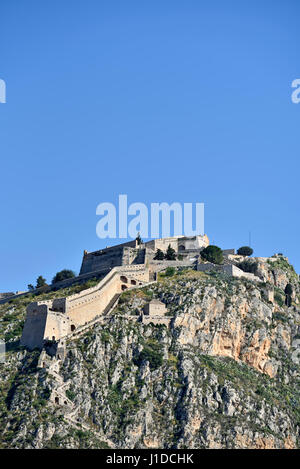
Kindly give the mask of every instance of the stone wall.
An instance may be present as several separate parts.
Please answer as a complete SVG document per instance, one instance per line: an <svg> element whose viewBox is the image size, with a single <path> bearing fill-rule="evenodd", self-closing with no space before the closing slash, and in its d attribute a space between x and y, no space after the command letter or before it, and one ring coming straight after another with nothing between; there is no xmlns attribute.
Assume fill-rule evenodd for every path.
<svg viewBox="0 0 300 469"><path fill-rule="evenodd" d="M224 249L226 250L222 250L224 256L226 257L230 255L235 255L236 253L235 249Z"/></svg>
<svg viewBox="0 0 300 469"><path fill-rule="evenodd" d="M160 272L168 268L169 267L179 268L180 267L193 267L195 262L195 261L186 260L178 261L180 260L173 261L169 261L165 260L167 261L150 261L149 266L150 271L153 272Z"/></svg>
<svg viewBox="0 0 300 469"><path fill-rule="evenodd" d="M145 282L149 282L149 270L143 266L137 265L131 265L133 266L118 267L114 268L111 272L94 287L74 295L68 297L66 303L66 312L70 319L70 323L77 327L91 320L98 312L103 312L116 295L120 294L123 290L123 288L130 288L139 284L144 284Z"/></svg>
<svg viewBox="0 0 300 469"><path fill-rule="evenodd" d="M53 311L48 310L43 340L56 340L67 335L70 331L70 321L66 314L60 313Z"/></svg>
<svg viewBox="0 0 300 469"><path fill-rule="evenodd" d="M49 285L39 288L33 290L29 292L24 292L16 294L10 297L0 298L0 305L14 299L18 298L22 296L28 295L28 293L45 293L68 287L77 284L82 284L93 278L97 278L101 279L107 274L110 269L101 269L96 272L92 272L61 281L54 284Z"/></svg>
<svg viewBox="0 0 300 469"><path fill-rule="evenodd" d="M242 277L252 281L261 281L259 277L255 276L253 273L249 273L245 272L234 265L227 265L226 267L226 271L230 273L232 276L237 277Z"/></svg>
<svg viewBox="0 0 300 469"><path fill-rule="evenodd" d="M40 348L43 346L44 334L46 326L48 311L48 304L39 304L36 302L30 304L27 309L26 319L24 326L20 343L24 346L28 347L29 349Z"/></svg>
<svg viewBox="0 0 300 469"><path fill-rule="evenodd" d="M15 293L13 292L6 292L4 293L0 293L0 300L2 299L6 299L11 297L15 295Z"/></svg>
<svg viewBox="0 0 300 469"><path fill-rule="evenodd" d="M211 271L222 272L233 277L242 278L240 277L247 278L248 280L257 281L261 281L258 277L251 273L247 273L243 271L234 265L229 264L223 265L218 265L210 263L198 263L197 266L197 270L199 271L206 272Z"/></svg>
<svg viewBox="0 0 300 469"><path fill-rule="evenodd" d="M152 323L155 325L163 324L169 327L170 323L173 318L174 317L166 316L154 316L142 315L141 322L146 325Z"/></svg>
<svg viewBox="0 0 300 469"><path fill-rule="evenodd" d="M99 251L92 253L86 254L84 255L80 272L80 275L104 269L108 270L114 267L122 265L123 254L124 248L122 247L115 247L117 248Z"/></svg>
<svg viewBox="0 0 300 469"><path fill-rule="evenodd" d="M21 344L31 349L36 348L42 348L44 340L57 340L68 335L87 323L93 320L100 315L107 314L107 310L111 307L123 290L129 288L136 288L149 282L149 269L139 265L133 265L124 267L117 267L111 270L96 286L65 298L60 298L52 300L31 303L27 309L26 319L21 340Z"/></svg>
<svg viewBox="0 0 300 469"><path fill-rule="evenodd" d="M146 315L153 316L151 315L158 316L164 316L164 315L167 310L165 304L161 303L163 302L155 301L150 301L150 302L144 306L144 311Z"/></svg>
<svg viewBox="0 0 300 469"><path fill-rule="evenodd" d="M203 236L197 236L187 237L183 236L171 237L156 239L150 241L145 243L145 247L154 251L160 249L164 252L166 251L169 245L176 251L176 253L180 252L184 253L184 251L189 250L199 250L209 245L209 238L205 235Z"/></svg>
<svg viewBox="0 0 300 469"><path fill-rule="evenodd" d="M119 266L135 264L143 264L145 261L145 249L141 247L132 246L128 245L131 243L127 243L124 245L120 245L102 250L90 253L85 253L82 262L81 270L80 271L80 275L86 274L91 272L95 272L102 269L110 269Z"/></svg>

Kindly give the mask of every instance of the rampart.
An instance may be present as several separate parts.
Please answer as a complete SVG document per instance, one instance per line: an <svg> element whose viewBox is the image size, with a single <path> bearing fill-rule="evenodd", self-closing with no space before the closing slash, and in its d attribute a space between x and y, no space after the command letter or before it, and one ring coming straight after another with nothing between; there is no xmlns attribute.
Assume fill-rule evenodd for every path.
<svg viewBox="0 0 300 469"><path fill-rule="evenodd" d="M245 272L240 269L234 265L231 264L219 265L214 264L210 263L198 263L197 265L197 269L198 271L207 272L214 271L218 272L222 272L230 276L240 278L246 278L249 280L256 281L260 281L259 277L255 276L254 274Z"/></svg>
<svg viewBox="0 0 300 469"><path fill-rule="evenodd" d="M27 309L26 319L21 340L21 344L31 349L36 348L42 348L44 341L56 341L67 335L92 320L97 316L104 315L109 307L124 290L143 285L149 281L149 269L146 269L144 265L132 265L134 266L118 267L111 270L96 286L65 298L61 298L47 301L35 302L30 304Z"/></svg>

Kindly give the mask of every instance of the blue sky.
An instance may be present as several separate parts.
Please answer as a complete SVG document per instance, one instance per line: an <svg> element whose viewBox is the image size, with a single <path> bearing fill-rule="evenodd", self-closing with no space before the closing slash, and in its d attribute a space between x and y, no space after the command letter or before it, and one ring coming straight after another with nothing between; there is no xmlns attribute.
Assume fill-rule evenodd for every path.
<svg viewBox="0 0 300 469"><path fill-rule="evenodd" d="M128 194L128 202L204 202L206 207L206 232L212 241L225 249L248 244L249 229L256 255L266 256L283 251L300 272L299 235L299 138L300 106L291 102L291 82L300 76L299 48L300 38L300 4L297 0L205 1L169 1L63 0L50 2L3 0L0 7L0 76L7 84L7 104L0 104L1 208L0 291L23 290L42 273L49 282L58 270L69 268L79 272L83 249L94 250L115 242L96 237L96 206L102 202L117 202L118 194Z"/></svg>

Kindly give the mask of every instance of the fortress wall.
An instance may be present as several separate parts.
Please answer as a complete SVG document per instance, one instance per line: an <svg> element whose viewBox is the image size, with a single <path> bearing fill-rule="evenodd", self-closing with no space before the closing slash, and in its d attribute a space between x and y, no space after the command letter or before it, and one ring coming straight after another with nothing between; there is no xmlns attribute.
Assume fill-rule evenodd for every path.
<svg viewBox="0 0 300 469"><path fill-rule="evenodd" d="M15 294L14 292L8 292L6 293L0 293L0 299L4 299L9 298L16 295Z"/></svg>
<svg viewBox="0 0 300 469"><path fill-rule="evenodd" d="M122 265L123 255L123 247L116 247L115 249L111 249L88 254L84 255L80 272L80 276L81 275L99 270L113 268L113 267Z"/></svg>
<svg viewBox="0 0 300 469"><path fill-rule="evenodd" d="M229 268L226 270L231 270L232 274L232 276L237 277L241 277L246 278L249 280L256 281L260 281L259 277L255 276L253 273L249 273L245 272L237 267L233 265L229 265L225 267Z"/></svg>
<svg viewBox="0 0 300 469"><path fill-rule="evenodd" d="M151 316L147 316L143 315L142 319L142 323L147 325L148 324L152 323L156 325L163 324L167 326L167 327L169 326L172 319L172 317L168 316L157 316L155 317Z"/></svg>
<svg viewBox="0 0 300 469"><path fill-rule="evenodd" d="M233 277L240 278L245 278L252 281L260 281L260 279L256 276L254 274L245 272L235 266L230 264L222 265L216 265L211 263L207 263L205 264L198 264L197 266L197 270L200 271L204 272L209 271L216 271L225 273Z"/></svg>
<svg viewBox="0 0 300 469"><path fill-rule="evenodd" d="M173 261L169 261L165 260L167 261L151 261L149 267L149 269L153 272L159 272L169 267L190 267L194 265L194 261L185 260L179 261L180 260Z"/></svg>
<svg viewBox="0 0 300 469"><path fill-rule="evenodd" d="M83 258L81 267L80 274L81 275L103 269L109 269L118 266L123 265L124 262L131 263L134 259L136 255L136 240L131 241L114 246L105 248L105 249L89 253L85 252Z"/></svg>
<svg viewBox="0 0 300 469"><path fill-rule="evenodd" d="M66 298L57 298L52 300L52 308L57 311L65 312L66 310Z"/></svg>
<svg viewBox="0 0 300 469"><path fill-rule="evenodd" d="M75 301L87 298L91 293L95 293L101 290L102 287L116 274L120 275L124 274L136 278L134 277L144 278L144 280L148 282L149 276L148 268L147 270L144 265L129 265L131 266L117 267L113 268L105 277L100 280L98 284L90 288L76 294L70 295L66 298L66 312L75 304Z"/></svg>
<svg viewBox="0 0 300 469"><path fill-rule="evenodd" d="M133 279L137 281L137 283L142 282L142 283L147 282L148 284L149 280L149 271L148 269L143 271L128 271L127 269L122 272L122 276L124 276L128 278L128 280L129 280Z"/></svg>
<svg viewBox="0 0 300 469"><path fill-rule="evenodd" d="M158 248L162 250L162 251L166 251L169 245L177 252L178 250L178 239L176 238L166 238L164 239L160 239L154 240L155 244L154 250L156 251Z"/></svg>
<svg viewBox="0 0 300 469"><path fill-rule="evenodd" d="M167 310L166 306L163 304L159 304L153 303L149 302L151 303L146 304L144 308L145 315L152 316L163 316L164 314Z"/></svg>
<svg viewBox="0 0 300 469"><path fill-rule="evenodd" d="M121 293L121 283L118 275L116 275L101 289L101 293L93 295L92 297L72 305L72 309L67 313L70 319L70 323L76 327L82 325L91 320L96 316L104 312L105 308L109 305L115 295Z"/></svg>
<svg viewBox="0 0 300 469"><path fill-rule="evenodd" d="M146 247L155 251L159 248L163 251L166 251L169 245L170 244L173 249L177 252L179 251L179 246L183 246L187 250L198 250L205 247L209 245L209 238L205 235L203 236L183 236L171 237L159 239L155 239L145 243Z"/></svg>
<svg viewBox="0 0 300 469"><path fill-rule="evenodd" d="M107 308L112 306L113 301L122 291L122 286L129 288L134 288L139 287L140 281L143 285L149 281L149 269L146 269L144 265L131 265L124 267L117 267L113 269L95 286L66 298L62 298L32 303L28 306L26 319L21 341L21 344L26 346L31 349L36 347L42 348L44 339L53 340L57 340L63 337L70 335L73 331L72 327L77 328L86 324L87 322L92 321L98 316L107 312ZM130 283L134 278L136 285Z"/></svg>
<svg viewBox="0 0 300 469"><path fill-rule="evenodd" d="M224 249L226 250L222 250L224 256L228 256L235 255L235 249Z"/></svg>
<svg viewBox="0 0 300 469"><path fill-rule="evenodd" d="M94 254L100 252L107 252L113 250L117 248L131 247L135 248L137 244L136 240L135 239L133 240L115 245L111 246L109 246L101 250L92 252L89 254Z"/></svg>
<svg viewBox="0 0 300 469"><path fill-rule="evenodd" d="M0 298L0 304L8 302L13 299L28 295L30 293L46 292L55 291L55 290L68 287L74 284L81 284L87 282L89 279L97 277L102 277L108 273L109 269L102 269L95 272L89 272L85 274L58 282L54 284L48 286L35 289L31 292L24 292L16 294L11 297Z"/></svg>
<svg viewBox="0 0 300 469"><path fill-rule="evenodd" d="M99 314L103 313L114 297L122 292L121 286L126 285L129 289L131 286L131 280L135 279L136 281L147 282L149 281L149 271L143 266L136 265L132 266L126 266L126 268L114 268L97 286L67 298L66 309L68 316L70 319L70 325L72 324L76 327L80 326L89 321ZM126 281L121 281L121 277L126 277Z"/></svg>
<svg viewBox="0 0 300 469"><path fill-rule="evenodd" d="M145 253L145 249L141 248L135 248L125 247L123 251L123 254L122 261L120 265L130 265L135 262L135 263L140 264L144 263Z"/></svg>
<svg viewBox="0 0 300 469"><path fill-rule="evenodd" d="M25 322L20 343L30 349L38 348L42 348L43 345L44 333L46 325L48 312L48 308L47 304L40 304L40 305L36 302L29 305L27 309L27 313Z"/></svg>
<svg viewBox="0 0 300 469"><path fill-rule="evenodd" d="M228 266L220 265L216 265L211 263L207 263L203 264L202 263L198 263L197 266L197 270L202 272L211 271L216 271L223 272L225 271L225 267L229 267ZM231 275L231 272L228 271L227 273Z"/></svg>
<svg viewBox="0 0 300 469"><path fill-rule="evenodd" d="M52 340L56 340L66 335L70 332L70 325L68 317L66 315L56 312L48 311L45 329L44 334L44 339Z"/></svg>
<svg viewBox="0 0 300 469"><path fill-rule="evenodd" d="M207 237L196 236L194 237L185 237L181 239L178 239L178 249L180 246L184 246L186 250L198 250L203 248L209 245L209 241Z"/></svg>

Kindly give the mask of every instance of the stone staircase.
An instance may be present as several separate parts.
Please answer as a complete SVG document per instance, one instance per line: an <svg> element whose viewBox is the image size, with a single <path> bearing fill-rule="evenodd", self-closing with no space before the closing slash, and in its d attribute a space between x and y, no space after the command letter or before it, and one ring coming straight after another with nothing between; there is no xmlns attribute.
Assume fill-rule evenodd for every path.
<svg viewBox="0 0 300 469"><path fill-rule="evenodd" d="M59 366L61 362L60 360L55 360L48 368L48 372L50 376L54 379L55 386L50 398L51 401L58 405L62 405L63 409L63 418L70 424L78 429L82 430L83 429L93 434L103 442L107 444L108 446L113 448L114 446L113 442L107 438L104 434L100 433L94 428L83 422L77 417L78 413L80 409L80 406L75 407L75 404L66 396L66 392L70 385L71 381L64 382L63 378L58 372Z"/></svg>

